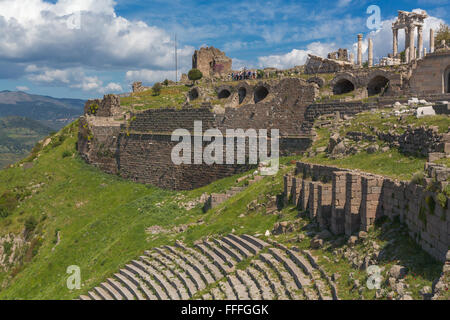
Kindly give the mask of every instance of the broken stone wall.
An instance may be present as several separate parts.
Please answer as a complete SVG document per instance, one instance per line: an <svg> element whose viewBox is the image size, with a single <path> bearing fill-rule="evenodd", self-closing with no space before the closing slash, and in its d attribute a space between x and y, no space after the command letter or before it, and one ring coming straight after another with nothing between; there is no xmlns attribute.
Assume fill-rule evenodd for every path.
<svg viewBox="0 0 450 320"><path fill-rule="evenodd" d="M316 218L321 228L329 229L335 234L345 234L349 236L360 231L366 231L374 225L377 220L386 216L392 219L398 219L407 225L411 237L428 253L440 261L444 261L450 244L450 199L446 197L444 203L441 195L428 191L422 186L407 182L394 180L380 176L360 172L353 170L340 171L341 169L335 167L319 166L298 162L295 175L285 179L285 181L301 180L301 190L295 191L300 193L300 200L299 211L314 210L311 216ZM327 180L331 173L332 184L319 181ZM317 194L310 189L317 188ZM312 183L311 177L318 181Z"/></svg>

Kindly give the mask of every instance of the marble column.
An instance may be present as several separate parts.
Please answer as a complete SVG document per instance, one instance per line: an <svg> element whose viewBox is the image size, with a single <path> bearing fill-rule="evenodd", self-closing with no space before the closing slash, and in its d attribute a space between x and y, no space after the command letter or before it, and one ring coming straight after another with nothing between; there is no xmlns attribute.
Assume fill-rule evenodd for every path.
<svg viewBox="0 0 450 320"><path fill-rule="evenodd" d="M433 53L435 50L435 43L434 30L432 29L430 29L430 53Z"/></svg>
<svg viewBox="0 0 450 320"><path fill-rule="evenodd" d="M358 66L362 67L363 64L362 59L362 40L363 36L362 34L358 34L358 45L357 62Z"/></svg>
<svg viewBox="0 0 450 320"><path fill-rule="evenodd" d="M415 26L410 26L409 29L409 49L410 47L409 53L410 57L409 61L411 62L414 60L415 56Z"/></svg>
<svg viewBox="0 0 450 320"><path fill-rule="evenodd" d="M419 56L418 57L419 59L423 57L423 28L424 27L420 26L418 28L418 52Z"/></svg>
<svg viewBox="0 0 450 320"><path fill-rule="evenodd" d="M410 45L409 44L410 37L409 36L409 32L408 28L406 28L404 29L405 33L405 53L408 48L409 50ZM406 61L410 60L409 59L409 54L408 57L407 56Z"/></svg>
<svg viewBox="0 0 450 320"><path fill-rule="evenodd" d="M368 66L371 67L373 66L373 43L372 39L368 39Z"/></svg>
<svg viewBox="0 0 450 320"><path fill-rule="evenodd" d="M395 58L397 56L398 52L398 29L393 29L393 57Z"/></svg>

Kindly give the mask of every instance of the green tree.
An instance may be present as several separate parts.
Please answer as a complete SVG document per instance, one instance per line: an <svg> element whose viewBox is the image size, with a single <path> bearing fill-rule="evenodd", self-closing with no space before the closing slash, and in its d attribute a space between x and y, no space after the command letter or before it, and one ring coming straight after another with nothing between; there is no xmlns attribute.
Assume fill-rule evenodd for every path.
<svg viewBox="0 0 450 320"><path fill-rule="evenodd" d="M447 45L450 44L450 29L448 25L441 23L439 28L436 33L435 40L436 45L439 46L442 40L445 40Z"/></svg>
<svg viewBox="0 0 450 320"><path fill-rule="evenodd" d="M169 80L167 79L166 78L163 82L163 84L167 87L169 84Z"/></svg>
<svg viewBox="0 0 450 320"><path fill-rule="evenodd" d="M401 62L406 62L406 53L407 52L403 51L401 53L400 51L400 56Z"/></svg>
<svg viewBox="0 0 450 320"><path fill-rule="evenodd" d="M153 94L155 96L159 96L161 94L162 86L159 82L158 82L154 84L152 88Z"/></svg>
<svg viewBox="0 0 450 320"><path fill-rule="evenodd" d="M189 71L188 76L189 80L193 81L194 84L203 77L203 75L201 71L195 68L194 68Z"/></svg>

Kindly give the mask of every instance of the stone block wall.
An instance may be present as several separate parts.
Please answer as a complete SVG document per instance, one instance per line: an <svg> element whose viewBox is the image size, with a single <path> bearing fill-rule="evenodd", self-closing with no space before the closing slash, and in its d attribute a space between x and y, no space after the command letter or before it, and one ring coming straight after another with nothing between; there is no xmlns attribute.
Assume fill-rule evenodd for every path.
<svg viewBox="0 0 450 320"><path fill-rule="evenodd" d="M450 51L445 52L438 52L427 55L424 59L418 61L416 66L412 69L412 75L410 79L410 90L411 94L439 94L446 93L445 82L446 71L448 71L450 64Z"/></svg>
<svg viewBox="0 0 450 320"><path fill-rule="evenodd" d="M420 155L426 157L431 153L440 152L444 152L447 144L449 145L449 152L450 150L450 132L440 135L438 127L434 126L430 127L422 127L416 128L408 127L405 132L401 134L397 134L390 132L384 132L380 131L375 133L379 139L388 142L393 147L398 147L401 152L408 154Z"/></svg>
<svg viewBox="0 0 450 320"><path fill-rule="evenodd" d="M362 176L361 179L361 212L360 216L361 222L361 231L368 231L369 228L374 225L376 219L380 218L383 214L381 206L383 180L379 178L371 176Z"/></svg>
<svg viewBox="0 0 450 320"><path fill-rule="evenodd" d="M298 162L295 174L285 178L285 182L295 180L301 189L295 191L300 194L298 208L303 211L310 210L310 217L316 218L321 228L325 228L337 235L346 233L347 237L360 231L367 231L379 219L386 216L392 219L398 219L407 225L411 237L427 252L437 260L444 261L450 244L450 198L446 199L444 206L440 203L435 193L428 191L423 187L409 182L392 180L384 177L352 170L343 171L339 168L314 165ZM325 182L331 174L331 184ZM285 190L290 189L285 186Z"/></svg>
<svg viewBox="0 0 450 320"><path fill-rule="evenodd" d="M302 180L296 177L293 177L292 180L292 189L291 196L292 202L296 207L299 203L299 200L302 183Z"/></svg>
<svg viewBox="0 0 450 320"><path fill-rule="evenodd" d="M321 184L318 182L310 182L309 185L309 189L308 206L308 210L310 218L314 218L317 216L318 200L318 186Z"/></svg>
<svg viewBox="0 0 450 320"><path fill-rule="evenodd" d="M369 104L358 102L332 102L334 103L329 103L313 104L309 105L306 109L304 117L305 120L302 124L302 130L305 132L310 132L314 124L314 120L320 116L327 114L332 114L338 112L342 115L347 115L352 116L358 113L362 112L367 111L373 108L378 108L378 105L374 104Z"/></svg>
<svg viewBox="0 0 450 320"><path fill-rule="evenodd" d="M317 219L319 224L322 229L330 229L331 223L332 198L332 185L320 183L318 186L318 192L317 215Z"/></svg>
<svg viewBox="0 0 450 320"><path fill-rule="evenodd" d="M331 232L336 235L343 234L345 231L345 212L346 190L346 172L340 171L335 171L333 175L332 186L332 200L331 223Z"/></svg>
<svg viewBox="0 0 450 320"><path fill-rule="evenodd" d="M359 231L360 226L361 222L360 215L360 208L362 199L361 188L361 175L350 172L346 174L346 200L344 208L345 214L345 235L351 235Z"/></svg>
<svg viewBox="0 0 450 320"><path fill-rule="evenodd" d="M121 115L120 100L119 96L113 94L109 94L104 96L102 100L99 99L89 100L85 103L84 114L89 115L94 115L98 117L113 117Z"/></svg>
<svg viewBox="0 0 450 320"><path fill-rule="evenodd" d="M305 180L302 180L301 188L300 193L300 197L298 206L302 211L307 210L308 206L309 194L309 181Z"/></svg>

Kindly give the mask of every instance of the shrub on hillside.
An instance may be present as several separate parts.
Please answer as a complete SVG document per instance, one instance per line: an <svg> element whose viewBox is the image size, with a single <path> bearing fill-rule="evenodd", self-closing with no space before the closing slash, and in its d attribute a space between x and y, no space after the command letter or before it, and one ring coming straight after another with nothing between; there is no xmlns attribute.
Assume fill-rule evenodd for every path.
<svg viewBox="0 0 450 320"><path fill-rule="evenodd" d="M203 75L201 71L195 68L194 68L189 71L188 76L189 80L193 81L193 83L194 83L199 80L203 77Z"/></svg>
<svg viewBox="0 0 450 320"><path fill-rule="evenodd" d="M153 94L155 96L159 96L161 94L162 86L159 82L158 82L154 84L152 88Z"/></svg>
<svg viewBox="0 0 450 320"><path fill-rule="evenodd" d="M27 218L24 224L25 228L25 233L26 237L35 230L36 227L38 223L36 219L32 216L28 218Z"/></svg>
<svg viewBox="0 0 450 320"><path fill-rule="evenodd" d="M420 185L424 186L425 185L425 181L424 174L421 172L417 172L419 173L415 173L412 178L411 181L413 184Z"/></svg>
<svg viewBox="0 0 450 320"><path fill-rule="evenodd" d="M13 193L9 191L5 191L0 197L0 218L5 218L10 215L12 211L16 208L18 202L16 197Z"/></svg>
<svg viewBox="0 0 450 320"><path fill-rule="evenodd" d="M72 152L68 151L70 150L66 150L62 153L62 157L64 158L72 156Z"/></svg>

